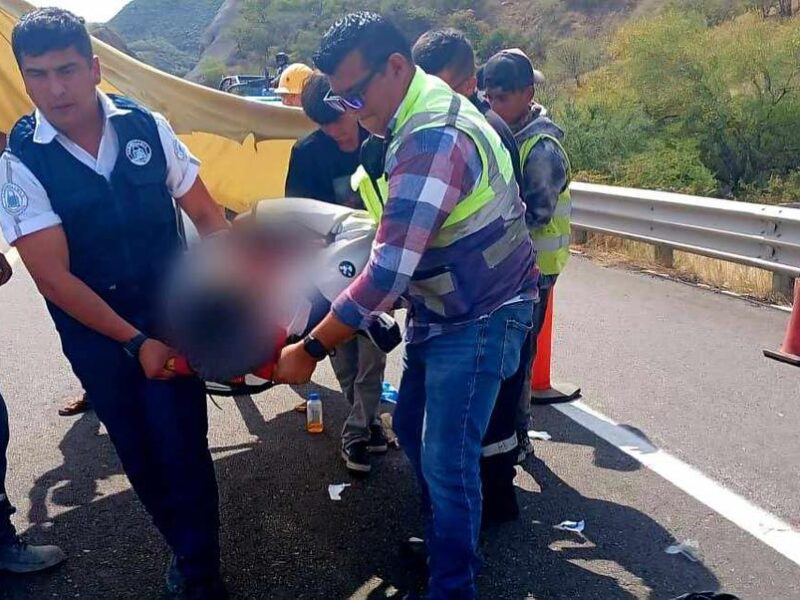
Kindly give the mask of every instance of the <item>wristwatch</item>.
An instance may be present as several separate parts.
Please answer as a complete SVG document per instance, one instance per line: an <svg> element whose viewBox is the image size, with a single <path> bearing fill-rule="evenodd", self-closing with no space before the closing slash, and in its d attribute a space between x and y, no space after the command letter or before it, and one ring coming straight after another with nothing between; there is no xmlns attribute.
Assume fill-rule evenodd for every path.
<svg viewBox="0 0 800 600"><path fill-rule="evenodd" d="M329 350L317 339L313 335L309 334L303 340L303 348L309 355L317 361L324 360L326 357L335 355L335 350Z"/></svg>
<svg viewBox="0 0 800 600"><path fill-rule="evenodd" d="M131 358L138 359L141 348L148 338L145 334L139 332L131 339L123 344L123 348L125 351Z"/></svg>

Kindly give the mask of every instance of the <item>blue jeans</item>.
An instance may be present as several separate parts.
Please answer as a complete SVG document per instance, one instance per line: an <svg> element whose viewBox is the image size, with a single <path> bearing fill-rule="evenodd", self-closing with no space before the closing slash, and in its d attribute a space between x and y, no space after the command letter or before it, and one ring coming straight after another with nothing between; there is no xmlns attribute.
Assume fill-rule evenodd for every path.
<svg viewBox="0 0 800 600"><path fill-rule="evenodd" d="M422 489L423 505L428 521L426 540L429 552L430 577L428 595L429 600L472 600L477 596L476 576L480 566L478 550L482 504L479 465L482 444L501 383L517 371L523 341L532 327L532 302L526 301L503 307L457 330L406 347L403 373L394 423L400 442L416 471Z"/></svg>

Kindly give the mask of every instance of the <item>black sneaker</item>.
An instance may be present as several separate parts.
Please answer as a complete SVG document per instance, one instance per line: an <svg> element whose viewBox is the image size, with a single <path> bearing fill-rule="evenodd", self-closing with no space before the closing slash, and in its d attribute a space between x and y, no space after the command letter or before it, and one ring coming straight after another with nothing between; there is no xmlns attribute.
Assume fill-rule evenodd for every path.
<svg viewBox="0 0 800 600"><path fill-rule="evenodd" d="M367 442L361 441L357 441L342 449L341 455L346 464L346 468L354 475L367 475L371 470L371 465L369 459L369 454L367 448Z"/></svg>
<svg viewBox="0 0 800 600"><path fill-rule="evenodd" d="M370 433L370 437L366 447L367 451L371 454L385 454L388 450L388 440L384 434L382 426L379 424L373 424L369 426Z"/></svg>

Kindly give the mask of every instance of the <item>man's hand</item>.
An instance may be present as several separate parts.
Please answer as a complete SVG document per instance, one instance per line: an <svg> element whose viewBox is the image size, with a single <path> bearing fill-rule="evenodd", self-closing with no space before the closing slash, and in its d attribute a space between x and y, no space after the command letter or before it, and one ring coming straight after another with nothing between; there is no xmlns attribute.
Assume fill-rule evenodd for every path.
<svg viewBox="0 0 800 600"><path fill-rule="evenodd" d="M167 370L166 366L169 359L175 356L176 352L164 344L156 340L148 338L141 347L139 354L139 360L147 379L166 380L174 378L176 373Z"/></svg>
<svg viewBox="0 0 800 600"><path fill-rule="evenodd" d="M303 384L309 382L317 366L317 362L311 355L307 353L301 341L283 348L278 362L274 371L274 380L279 383L296 384Z"/></svg>
<svg viewBox="0 0 800 600"><path fill-rule="evenodd" d="M12 277L13 271L8 261L4 255L0 253L0 286L4 285Z"/></svg>

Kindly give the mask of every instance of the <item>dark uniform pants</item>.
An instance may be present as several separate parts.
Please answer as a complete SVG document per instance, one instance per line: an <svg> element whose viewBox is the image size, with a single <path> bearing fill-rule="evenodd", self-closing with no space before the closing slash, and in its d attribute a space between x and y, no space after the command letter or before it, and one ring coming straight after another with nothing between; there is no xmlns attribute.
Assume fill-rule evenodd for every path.
<svg viewBox="0 0 800 600"><path fill-rule="evenodd" d="M213 463L208 447L205 391L202 382L193 378L177 378L171 381L153 381L146 378L137 361L131 358L114 341L80 327L64 327L61 332L64 350L89 397L100 420L106 427L132 486L175 554L179 570L189 579L199 579L215 575L219 568L219 540L218 492Z"/></svg>
<svg viewBox="0 0 800 600"><path fill-rule="evenodd" d="M10 541L15 538L15 531L10 521L10 517L15 511L6 495L5 482L7 467L6 451L9 443L9 426L7 410L4 400L0 393L0 545Z"/></svg>
<svg viewBox="0 0 800 600"><path fill-rule="evenodd" d="M516 474L515 467L519 453L516 429L517 414L521 396L527 392L531 363L536 350L538 331L534 328L525 339L521 350L519 367L512 377L502 382L486 435L484 436L480 468L482 485L483 503L483 520L486 525L516 519L519 513L513 481Z"/></svg>

